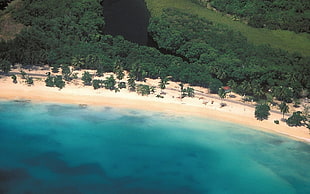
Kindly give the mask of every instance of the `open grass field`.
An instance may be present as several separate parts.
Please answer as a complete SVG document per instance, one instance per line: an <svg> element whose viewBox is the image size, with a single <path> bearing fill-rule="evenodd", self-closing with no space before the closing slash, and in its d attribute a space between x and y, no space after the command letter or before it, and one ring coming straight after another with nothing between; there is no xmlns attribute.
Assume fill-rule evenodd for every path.
<svg viewBox="0 0 310 194"><path fill-rule="evenodd" d="M159 16L164 8L176 8L188 13L196 14L197 15L215 23L222 24L228 26L230 29L241 32L248 40L250 42L257 45L260 44L267 44L274 48L277 48L285 50L291 53L297 52L302 54L304 56L310 56L310 35L305 33L299 34L290 31L278 30L273 30L254 28L247 25L239 21L235 21L231 18L224 15L220 13L213 11L194 3L190 0L145 0L148 8L152 16Z"/></svg>

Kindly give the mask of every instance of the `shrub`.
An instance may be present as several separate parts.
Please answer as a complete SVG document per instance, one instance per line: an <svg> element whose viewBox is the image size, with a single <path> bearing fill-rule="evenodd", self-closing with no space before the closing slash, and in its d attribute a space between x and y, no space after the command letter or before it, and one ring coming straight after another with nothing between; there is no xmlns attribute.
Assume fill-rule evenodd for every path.
<svg viewBox="0 0 310 194"><path fill-rule="evenodd" d="M286 123L290 126L300 126L304 125L304 123L306 120L307 119L303 116L301 111L296 111L298 112L294 112L292 116L287 119Z"/></svg>
<svg viewBox="0 0 310 194"><path fill-rule="evenodd" d="M260 104L256 106L255 109L255 116L258 120L262 121L263 120L267 120L269 115L270 115L270 107L266 104Z"/></svg>

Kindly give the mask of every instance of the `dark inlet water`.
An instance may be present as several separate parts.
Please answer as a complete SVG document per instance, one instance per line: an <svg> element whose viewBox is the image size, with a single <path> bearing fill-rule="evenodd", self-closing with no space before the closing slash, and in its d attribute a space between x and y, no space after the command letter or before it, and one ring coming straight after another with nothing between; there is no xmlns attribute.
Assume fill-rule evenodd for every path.
<svg viewBox="0 0 310 194"><path fill-rule="evenodd" d="M148 22L149 18L149 14L144 1L142 0L104 0L103 4L105 21L106 22L105 31L106 34L117 35L122 35L126 39L133 42L137 43L141 45L146 45L148 41L147 30Z"/></svg>

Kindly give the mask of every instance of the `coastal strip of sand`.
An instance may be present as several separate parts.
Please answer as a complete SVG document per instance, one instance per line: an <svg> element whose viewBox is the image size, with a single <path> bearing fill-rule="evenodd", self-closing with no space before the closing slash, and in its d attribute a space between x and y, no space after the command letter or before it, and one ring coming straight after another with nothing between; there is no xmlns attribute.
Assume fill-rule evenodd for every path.
<svg viewBox="0 0 310 194"><path fill-rule="evenodd" d="M285 122L281 122L275 125L274 120L281 120L283 114L271 112L268 120L258 121L254 116L254 107L243 105L232 100L228 101L222 100L215 96L201 95L197 95L193 98L187 97L183 99L179 98L180 92L176 89L179 87L177 83L171 82L163 92L158 87L156 93L164 93L164 98L157 98L155 93L148 96L141 96L134 92L130 92L126 89L122 89L116 93L112 91L104 89L100 89L94 90L92 86L83 86L80 79L66 84L65 88L60 90L57 88L46 87L41 75L34 79L34 85L28 86L19 77L18 83L14 84L11 78L3 75L0 79L0 99L7 100L30 100L34 102L47 102L71 104L83 105L106 106L164 112L165 113L175 115L188 115L215 119L220 121L231 122L243 125L259 130L284 135L302 141L310 143L310 137L309 130L305 127L288 127ZM158 80L152 80L148 79L146 84L158 86ZM44 75L45 72L32 71L33 74ZM203 88L195 88L196 91L205 92ZM227 105L224 107L220 107L223 102Z"/></svg>

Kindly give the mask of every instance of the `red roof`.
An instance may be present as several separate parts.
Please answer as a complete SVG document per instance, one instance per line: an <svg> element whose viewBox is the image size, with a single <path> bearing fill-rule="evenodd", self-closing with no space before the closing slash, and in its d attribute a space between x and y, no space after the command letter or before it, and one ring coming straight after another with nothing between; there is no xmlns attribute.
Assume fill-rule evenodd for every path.
<svg viewBox="0 0 310 194"><path fill-rule="evenodd" d="M228 86L224 86L222 87L225 91L230 90L232 89Z"/></svg>

